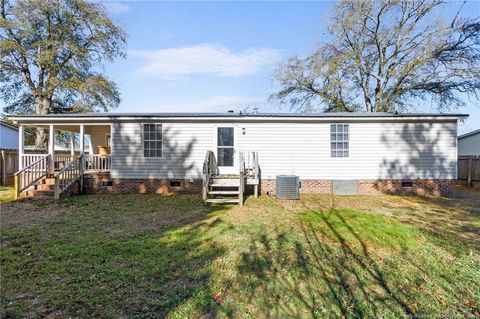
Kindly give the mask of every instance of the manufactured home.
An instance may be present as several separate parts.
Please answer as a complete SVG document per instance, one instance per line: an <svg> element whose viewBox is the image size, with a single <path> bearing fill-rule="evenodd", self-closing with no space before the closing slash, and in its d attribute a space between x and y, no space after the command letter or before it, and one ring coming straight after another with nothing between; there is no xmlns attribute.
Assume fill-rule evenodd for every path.
<svg viewBox="0 0 480 319"><path fill-rule="evenodd" d="M295 113L100 113L33 115L17 115L8 117L19 124L19 137L20 169L17 173L17 191L33 196L66 196L72 193L181 192L201 192L206 202L243 202L243 193L261 194L275 193L277 175L298 175L300 193L372 194L395 193L447 194L453 190L454 181L457 177L457 122L469 116L464 114L330 113L309 114ZM45 128L49 133L49 146L46 154L24 154L23 149L23 131L26 126ZM78 142L79 152L72 151L71 155L56 155L54 137L57 132L70 132ZM89 135L93 151L86 155L84 148L85 135Z"/></svg>
<svg viewBox="0 0 480 319"><path fill-rule="evenodd" d="M475 155L480 156L480 129L478 129L458 136L458 155L463 156Z"/></svg>
<svg viewBox="0 0 480 319"><path fill-rule="evenodd" d="M17 149L18 147L18 127L17 127L6 122L0 120L0 149Z"/></svg>

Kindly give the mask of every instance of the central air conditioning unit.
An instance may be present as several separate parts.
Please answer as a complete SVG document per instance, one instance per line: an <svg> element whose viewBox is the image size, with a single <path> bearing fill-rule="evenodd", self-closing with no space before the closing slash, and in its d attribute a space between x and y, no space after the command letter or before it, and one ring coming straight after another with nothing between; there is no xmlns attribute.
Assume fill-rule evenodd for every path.
<svg viewBox="0 0 480 319"><path fill-rule="evenodd" d="M300 183L299 177L294 175L277 175L276 178L276 196L280 199L288 199L290 200L299 199L299 195Z"/></svg>

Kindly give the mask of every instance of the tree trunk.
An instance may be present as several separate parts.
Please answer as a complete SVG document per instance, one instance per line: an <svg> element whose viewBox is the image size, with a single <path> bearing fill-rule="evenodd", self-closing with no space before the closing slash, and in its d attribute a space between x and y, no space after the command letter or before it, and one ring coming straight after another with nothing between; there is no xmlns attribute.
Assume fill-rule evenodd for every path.
<svg viewBox="0 0 480 319"><path fill-rule="evenodd" d="M47 135L46 129L42 128L36 128L35 133L35 148L38 149L47 149L48 133Z"/></svg>
<svg viewBox="0 0 480 319"><path fill-rule="evenodd" d="M47 147L48 135L45 128L36 128L35 135L35 148L38 149L46 149ZM45 98L36 98L36 110L35 114L47 114L50 112L51 104L51 99Z"/></svg>

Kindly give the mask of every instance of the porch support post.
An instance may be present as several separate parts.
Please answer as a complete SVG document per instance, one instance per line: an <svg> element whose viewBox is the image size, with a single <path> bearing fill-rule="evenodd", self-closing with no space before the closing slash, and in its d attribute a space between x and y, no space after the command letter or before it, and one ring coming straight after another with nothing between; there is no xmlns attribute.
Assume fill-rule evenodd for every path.
<svg viewBox="0 0 480 319"><path fill-rule="evenodd" d="M81 124L80 127L80 154L83 154L84 152L84 134L85 136L84 128L84 124Z"/></svg>
<svg viewBox="0 0 480 319"><path fill-rule="evenodd" d="M23 124L21 124L19 125L18 144L18 158L19 162L18 169L19 170L23 169L23 164L24 146L24 128Z"/></svg>
<svg viewBox="0 0 480 319"><path fill-rule="evenodd" d="M71 160L74 160L75 156L75 133L73 132L71 132L70 141Z"/></svg>
<svg viewBox="0 0 480 319"><path fill-rule="evenodd" d="M80 157L80 193L83 194L84 184L84 171L85 167L84 148L84 139L85 131L84 124L80 124L80 143L79 147Z"/></svg>
<svg viewBox="0 0 480 319"><path fill-rule="evenodd" d="M54 164L55 160L54 158L54 154L55 146L54 148L55 142L55 134L54 125L49 125L49 135L48 154L50 155L49 162L49 171L52 175L54 172Z"/></svg>

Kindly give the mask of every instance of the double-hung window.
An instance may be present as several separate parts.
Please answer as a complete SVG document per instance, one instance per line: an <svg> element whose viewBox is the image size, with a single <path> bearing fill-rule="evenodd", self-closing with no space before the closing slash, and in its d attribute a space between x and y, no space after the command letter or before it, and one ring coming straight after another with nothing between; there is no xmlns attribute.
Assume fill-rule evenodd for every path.
<svg viewBox="0 0 480 319"><path fill-rule="evenodd" d="M143 135L144 153L144 157L162 157L162 124L143 124Z"/></svg>
<svg viewBox="0 0 480 319"><path fill-rule="evenodd" d="M331 147L331 157L349 157L349 124L331 124L330 129L331 137L330 141Z"/></svg>

